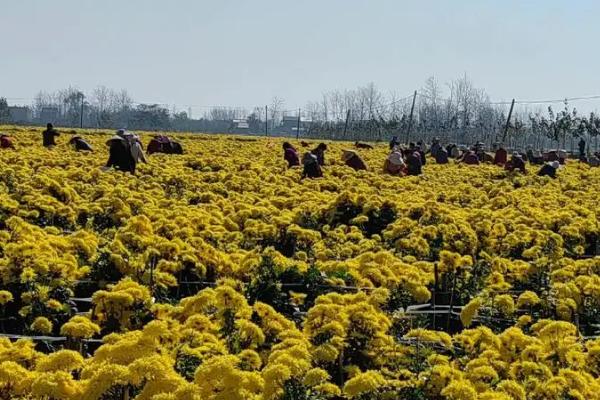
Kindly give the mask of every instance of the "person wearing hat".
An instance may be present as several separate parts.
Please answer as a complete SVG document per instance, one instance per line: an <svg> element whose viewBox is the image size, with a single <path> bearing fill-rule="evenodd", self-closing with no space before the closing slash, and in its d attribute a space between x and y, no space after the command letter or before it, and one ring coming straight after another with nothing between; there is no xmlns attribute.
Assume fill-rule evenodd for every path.
<svg viewBox="0 0 600 400"><path fill-rule="evenodd" d="M14 149L14 145L11 138L6 134L0 134L0 148L5 149Z"/></svg>
<svg viewBox="0 0 600 400"><path fill-rule="evenodd" d="M503 145L504 144L499 144L494 157L494 164L500 166L505 166L507 162L508 156L507 152Z"/></svg>
<svg viewBox="0 0 600 400"><path fill-rule="evenodd" d="M59 136L61 134L54 129L52 124L48 122L46 130L42 131L43 146L47 148L50 148L56 145L55 138Z"/></svg>
<svg viewBox="0 0 600 400"><path fill-rule="evenodd" d="M130 132L127 132L123 129L119 129L114 136L107 141L107 145L109 146L109 158L104 168L105 170L114 167L115 169L134 174L138 161L146 162L145 156L141 147L141 144L138 136Z"/></svg>
<svg viewBox="0 0 600 400"><path fill-rule="evenodd" d="M284 142L282 146L284 151L284 160L287 161L288 165L289 168L300 165L300 162L297 150L288 142Z"/></svg>
<svg viewBox="0 0 600 400"><path fill-rule="evenodd" d="M538 175L539 176L548 176L552 178L556 178L556 173L560 166L560 165L559 161L552 161L547 163L539 170Z"/></svg>
<svg viewBox="0 0 600 400"><path fill-rule="evenodd" d="M406 165L403 158L401 151L396 148L394 148L392 152L389 154L384 163L384 168L383 166L384 173L388 173L388 174L401 176L406 173Z"/></svg>
<svg viewBox="0 0 600 400"><path fill-rule="evenodd" d="M343 150L342 157L342 161L348 166L356 171L361 170L367 170L367 166L357 153L353 150Z"/></svg>
<svg viewBox="0 0 600 400"><path fill-rule="evenodd" d="M525 163L521 154L515 151L512 155L511 160L505 164L505 169L510 172L512 172L515 170L519 170L522 174L526 174L526 172Z"/></svg>
<svg viewBox="0 0 600 400"><path fill-rule="evenodd" d="M93 149L90 144L86 141L81 137L81 136L77 135L70 139L69 144L73 146L76 151L93 151Z"/></svg>
<svg viewBox="0 0 600 400"><path fill-rule="evenodd" d="M316 155L311 152L308 152L304 154L302 161L303 165L303 171L301 179L307 178L319 178L323 176L323 174Z"/></svg>

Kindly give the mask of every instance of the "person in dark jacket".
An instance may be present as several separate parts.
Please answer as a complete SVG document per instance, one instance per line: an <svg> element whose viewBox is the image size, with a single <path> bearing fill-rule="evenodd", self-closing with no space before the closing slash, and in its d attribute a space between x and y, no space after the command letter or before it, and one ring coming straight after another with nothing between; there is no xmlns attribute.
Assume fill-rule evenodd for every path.
<svg viewBox="0 0 600 400"><path fill-rule="evenodd" d="M302 161L303 163L303 168L302 179L307 178L305 177L312 178L319 178L323 176L321 168L316 155L311 152L308 152L304 154Z"/></svg>
<svg viewBox="0 0 600 400"><path fill-rule="evenodd" d="M436 151L435 158L437 164L447 164L449 163L449 159L448 154L445 148L441 147Z"/></svg>
<svg viewBox="0 0 600 400"><path fill-rule="evenodd" d="M443 147L441 146L439 138L438 139L437 137L432 140L432 144L430 148L430 154L435 158L437 154L437 152L441 149L443 149Z"/></svg>
<svg viewBox="0 0 600 400"><path fill-rule="evenodd" d="M14 149L14 145L11 138L8 135L4 134L0 134L0 148L5 149Z"/></svg>
<svg viewBox="0 0 600 400"><path fill-rule="evenodd" d="M506 150L502 144L500 144L498 149L496 150L494 158L494 164L500 166L505 166L508 160L508 155Z"/></svg>
<svg viewBox="0 0 600 400"><path fill-rule="evenodd" d="M127 139L119 135L115 135L106 143L109 147L109 158L104 168L107 169L113 167L118 170L134 174L135 172L137 162L133 156L131 151L130 144Z"/></svg>
<svg viewBox="0 0 600 400"><path fill-rule="evenodd" d="M80 136L76 135L70 139L69 144L73 146L76 151L93 151L93 149L90 144L86 141Z"/></svg>
<svg viewBox="0 0 600 400"><path fill-rule="evenodd" d="M48 122L46 130L42 131L43 145L43 146L48 148L56 145L55 138L59 136L59 132L54 129L52 124Z"/></svg>
<svg viewBox="0 0 600 400"><path fill-rule="evenodd" d="M166 135L157 135L152 138L147 147L147 153L150 155L154 153L177 154L183 154L183 149L180 143L172 140Z"/></svg>
<svg viewBox="0 0 600 400"><path fill-rule="evenodd" d="M324 143L320 143L312 152L317 158L317 159L319 166L324 166L325 164L325 160L324 156L325 152L327 149L327 145Z"/></svg>
<svg viewBox="0 0 600 400"><path fill-rule="evenodd" d="M514 152L512 156L510 161L505 164L505 169L510 172L512 172L516 170L520 171L522 174L526 174L526 170L525 163L521 154Z"/></svg>
<svg viewBox="0 0 600 400"><path fill-rule="evenodd" d="M365 170L368 168L364 162L356 152L352 150L344 150L342 156L342 161L348 166L352 168L357 171L360 170Z"/></svg>
<svg viewBox="0 0 600 400"><path fill-rule="evenodd" d="M538 175L539 176L548 176L552 178L556 178L556 174L561 164L557 161L552 161L547 163L539 170Z"/></svg>
<svg viewBox="0 0 600 400"><path fill-rule="evenodd" d="M460 162L463 162L464 164L471 165L479 165L480 163L479 157L477 155L475 151L471 150L464 155Z"/></svg>
<svg viewBox="0 0 600 400"><path fill-rule="evenodd" d="M289 168L300 165L300 162L297 150L289 143L284 141L283 145L284 155L284 160L287 161L288 165Z"/></svg>
<svg viewBox="0 0 600 400"><path fill-rule="evenodd" d="M396 147L400 145L400 143L398 139L398 136L393 136L390 142L389 141L389 146L390 150L392 150Z"/></svg>
<svg viewBox="0 0 600 400"><path fill-rule="evenodd" d="M422 174L422 159L420 154L417 150L412 153L406 158L407 168L407 175L416 176Z"/></svg>

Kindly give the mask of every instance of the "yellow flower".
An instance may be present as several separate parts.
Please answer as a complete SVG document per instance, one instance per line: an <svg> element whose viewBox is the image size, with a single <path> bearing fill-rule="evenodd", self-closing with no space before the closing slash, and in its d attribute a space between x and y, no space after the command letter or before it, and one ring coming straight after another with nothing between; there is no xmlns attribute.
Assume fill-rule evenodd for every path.
<svg viewBox="0 0 600 400"><path fill-rule="evenodd" d="M37 317L33 322L30 327L31 330L38 333L47 334L51 333L53 328L53 325L51 321L45 317Z"/></svg>
<svg viewBox="0 0 600 400"><path fill-rule="evenodd" d="M13 301L13 296L11 292L4 290L0 290L0 305L4 305L8 303Z"/></svg>
<svg viewBox="0 0 600 400"><path fill-rule="evenodd" d="M386 379L379 372L370 370L359 374L347 381L344 386L343 391L350 398L368 394L374 395L378 390L383 388L386 384Z"/></svg>

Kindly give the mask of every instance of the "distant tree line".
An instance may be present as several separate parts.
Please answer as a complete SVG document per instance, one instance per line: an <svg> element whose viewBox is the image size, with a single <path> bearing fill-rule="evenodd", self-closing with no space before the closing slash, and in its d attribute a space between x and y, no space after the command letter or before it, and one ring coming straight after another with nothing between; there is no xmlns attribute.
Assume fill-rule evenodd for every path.
<svg viewBox="0 0 600 400"><path fill-rule="evenodd" d="M336 90L323 93L320 100L308 102L301 112L302 125L301 136L311 138L381 141L387 141L392 136L398 136L401 141L429 141L436 137L447 143L451 142L468 145L480 141L489 145L495 142L502 142L511 147L573 147L576 140L582 137L597 144L600 131L600 118L594 113L581 115L565 101L558 109L552 107L533 109L517 107L507 124L508 103L492 103L485 90L477 87L464 75L442 86L433 76L418 90L411 119L413 96L400 97L396 92L383 93L373 83L351 90ZM291 113L297 116L299 110L285 110L285 100L275 96L269 105L254 107L251 111L237 107L207 107L199 119L191 119L187 112L170 109L165 105L136 103L126 90L114 90L100 85L88 95L73 87L53 92L39 92L32 103L33 123L43 124L50 121L60 126L103 128L122 128L145 130L168 130L286 135L293 131L284 129L282 122ZM0 123L11 122L7 101L0 98Z"/></svg>
<svg viewBox="0 0 600 400"><path fill-rule="evenodd" d="M401 98L395 92L384 94L372 84L353 90L325 92L320 100L308 103L305 109L312 123L307 136L335 139L362 140L387 140L392 136L397 136L404 142L423 140L428 142L436 137L447 143L451 142L467 145L477 142L482 142L490 145L495 142L503 142L510 147L521 148L529 146L542 148L555 147L572 148L579 137L597 144L600 128L600 117L594 113L581 115L565 101L557 111L551 105L545 109L528 110L518 106L507 124L509 104L492 103L484 90L476 87L464 76L445 84L446 96L442 87L435 78L429 78L417 93L412 118L411 113L413 95Z"/></svg>

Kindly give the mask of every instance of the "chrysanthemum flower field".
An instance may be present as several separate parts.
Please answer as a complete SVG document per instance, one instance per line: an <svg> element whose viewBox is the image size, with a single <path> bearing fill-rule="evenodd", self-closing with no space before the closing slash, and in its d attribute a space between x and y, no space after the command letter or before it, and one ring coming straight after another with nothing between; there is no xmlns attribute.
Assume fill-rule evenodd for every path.
<svg viewBox="0 0 600 400"><path fill-rule="evenodd" d="M300 180L301 170L285 166L280 139L173 133L186 150L184 156L155 154L132 175L101 170L109 154L104 143L113 132L79 131L95 148L94 154L76 153L67 144L71 130L61 130L57 148L42 148L40 128L1 127L14 138L16 150L0 150L0 332L0 399L276 400L359 399L539 400L600 399L600 258L599 254L600 171L571 160L555 180L536 176L534 166L526 176L510 174L496 166L436 165L429 159L421 177L392 177L381 172L389 146L380 143L372 150L358 150L370 170L356 172L342 164L341 151L351 143L330 142L322 179ZM302 152L310 148L291 141ZM145 145L152 134L141 133Z"/></svg>

